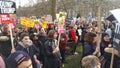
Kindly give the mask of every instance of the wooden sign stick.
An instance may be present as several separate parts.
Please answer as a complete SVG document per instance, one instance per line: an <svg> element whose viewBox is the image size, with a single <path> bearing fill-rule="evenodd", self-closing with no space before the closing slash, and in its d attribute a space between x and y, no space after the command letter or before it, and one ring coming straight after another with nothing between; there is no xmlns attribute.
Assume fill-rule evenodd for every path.
<svg viewBox="0 0 120 68"><path fill-rule="evenodd" d="M112 47L112 52L111 61L110 68L113 68L114 57L115 53L114 54L114 49Z"/></svg>
<svg viewBox="0 0 120 68"><path fill-rule="evenodd" d="M98 35L97 36L99 40L98 41L97 46L100 51L100 46L101 38L101 5L98 9ZM100 52L97 54L98 56Z"/></svg>
<svg viewBox="0 0 120 68"><path fill-rule="evenodd" d="M12 24L8 24L11 25L9 27L10 31L10 35L12 47L12 49L16 48L14 47L13 38L12 28Z"/></svg>
<svg viewBox="0 0 120 68"><path fill-rule="evenodd" d="M59 46L59 45L61 33L59 33L58 40L58 48Z"/></svg>

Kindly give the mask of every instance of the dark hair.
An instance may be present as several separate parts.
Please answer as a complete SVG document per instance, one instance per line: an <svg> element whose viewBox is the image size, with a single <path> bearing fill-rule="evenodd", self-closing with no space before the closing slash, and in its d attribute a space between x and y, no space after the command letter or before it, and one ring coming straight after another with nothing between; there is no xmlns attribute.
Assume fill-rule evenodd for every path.
<svg viewBox="0 0 120 68"><path fill-rule="evenodd" d="M61 37L64 38L66 37L66 34L65 33L61 33Z"/></svg>
<svg viewBox="0 0 120 68"><path fill-rule="evenodd" d="M69 29L73 29L75 27L73 25L69 25Z"/></svg>
<svg viewBox="0 0 120 68"><path fill-rule="evenodd" d="M89 32L85 34L84 41L89 43L92 44L93 44L94 37L98 36L94 33L90 32Z"/></svg>
<svg viewBox="0 0 120 68"><path fill-rule="evenodd" d="M48 37L53 39L54 37L55 32L56 34L55 30L50 30L48 33Z"/></svg>
<svg viewBox="0 0 120 68"><path fill-rule="evenodd" d="M22 40L25 36L29 36L30 35L26 32L23 32L20 36L20 41L22 41Z"/></svg>

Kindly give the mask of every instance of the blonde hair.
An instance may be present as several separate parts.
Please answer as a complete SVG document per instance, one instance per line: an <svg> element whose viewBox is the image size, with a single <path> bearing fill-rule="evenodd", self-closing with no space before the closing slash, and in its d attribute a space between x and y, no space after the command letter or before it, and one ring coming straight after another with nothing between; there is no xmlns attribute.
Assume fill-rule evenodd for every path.
<svg viewBox="0 0 120 68"><path fill-rule="evenodd" d="M99 59L97 59L99 58L93 55L91 55L84 57L82 60L82 67L85 68L100 68L98 67L97 67L100 63Z"/></svg>

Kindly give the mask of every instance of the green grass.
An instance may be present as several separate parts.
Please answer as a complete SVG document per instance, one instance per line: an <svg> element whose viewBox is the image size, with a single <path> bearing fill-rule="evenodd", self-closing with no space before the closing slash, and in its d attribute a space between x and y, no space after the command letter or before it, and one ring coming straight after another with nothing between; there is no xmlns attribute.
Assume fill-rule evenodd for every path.
<svg viewBox="0 0 120 68"><path fill-rule="evenodd" d="M80 53L76 55L70 55L66 57L67 63L66 63L64 68L80 68L80 63L82 52L82 46L80 45L78 45L76 51L76 52Z"/></svg>

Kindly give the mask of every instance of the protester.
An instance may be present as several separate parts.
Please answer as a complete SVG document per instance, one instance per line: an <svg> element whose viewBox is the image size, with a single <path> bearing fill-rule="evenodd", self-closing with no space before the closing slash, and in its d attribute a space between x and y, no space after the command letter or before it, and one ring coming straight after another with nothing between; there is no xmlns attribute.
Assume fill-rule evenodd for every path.
<svg viewBox="0 0 120 68"><path fill-rule="evenodd" d="M108 34L111 40L112 36L112 32L111 27L110 25L105 32L108 33Z"/></svg>
<svg viewBox="0 0 120 68"><path fill-rule="evenodd" d="M98 58L96 56L92 55L89 55L85 57L82 59L82 67L85 68L100 68L100 62Z"/></svg>
<svg viewBox="0 0 120 68"><path fill-rule="evenodd" d="M96 55L99 51L100 50L96 47L96 43L97 39L96 41L97 35L95 33L89 32L88 34L87 32L84 38L84 42L85 40L83 47L83 57L86 56L95 54L93 55Z"/></svg>
<svg viewBox="0 0 120 68"><path fill-rule="evenodd" d="M1 54L5 57L3 58L6 58L10 55L12 46L11 45L11 41L9 33L8 27L9 26L5 25L1 28L3 28L2 31L2 33L0 35L0 50Z"/></svg>
<svg viewBox="0 0 120 68"><path fill-rule="evenodd" d="M109 36L107 33L102 33L102 37L100 45L100 51L102 56L105 52L104 51L104 49L107 47L112 47L111 44Z"/></svg>
<svg viewBox="0 0 120 68"><path fill-rule="evenodd" d="M40 64L35 62L35 57L33 56L39 56L39 54L37 50L32 41L31 41L28 33L22 33L20 36L20 41L17 46L16 49L17 50L23 51L30 55L32 62L33 68L37 68L37 64Z"/></svg>
<svg viewBox="0 0 120 68"><path fill-rule="evenodd" d="M67 37L65 33L62 33L60 39L60 41L59 46L62 59L62 67L64 67L64 64L66 60L65 59L65 53L67 49L67 41L68 41Z"/></svg>
<svg viewBox="0 0 120 68"><path fill-rule="evenodd" d="M75 30L73 25L72 24L68 27L70 27L69 34L69 38L68 42L70 42L74 44L72 45L73 47L72 55L73 54L77 53L74 51L76 51L77 41L76 30Z"/></svg>
<svg viewBox="0 0 120 68"><path fill-rule="evenodd" d="M7 59L7 63L8 67L13 68L33 68L32 63L30 56L26 53L22 51L17 51L11 54L10 55ZM1 67L0 66L0 68L1 68Z"/></svg>
<svg viewBox="0 0 120 68"><path fill-rule="evenodd" d="M41 62L44 66L44 53L45 55L44 48L44 44L47 38L46 32L45 32L44 28L41 28L39 34L38 35L38 39L39 47L38 47L40 51L40 57L39 57L41 61Z"/></svg>
<svg viewBox="0 0 120 68"><path fill-rule="evenodd" d="M60 68L60 59L59 52L59 48L56 44L55 46L55 40L53 40L57 38L57 34L54 30L50 30L48 34L48 38L45 43L44 45L45 49L45 55L44 60L44 64L43 68Z"/></svg>

